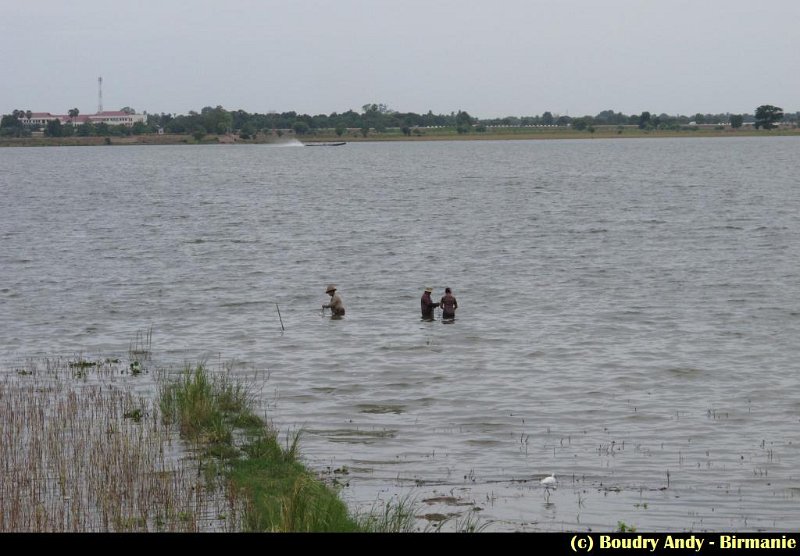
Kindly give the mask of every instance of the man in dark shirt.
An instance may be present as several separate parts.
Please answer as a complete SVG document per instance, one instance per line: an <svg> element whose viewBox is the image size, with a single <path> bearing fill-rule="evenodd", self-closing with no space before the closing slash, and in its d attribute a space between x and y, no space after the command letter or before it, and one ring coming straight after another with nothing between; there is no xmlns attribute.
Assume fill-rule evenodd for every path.
<svg viewBox="0 0 800 556"><path fill-rule="evenodd" d="M434 289L428 285L422 295L421 300L421 307L422 319L427 320L434 320L434 308L438 307L440 303L433 302L431 298L431 294Z"/></svg>

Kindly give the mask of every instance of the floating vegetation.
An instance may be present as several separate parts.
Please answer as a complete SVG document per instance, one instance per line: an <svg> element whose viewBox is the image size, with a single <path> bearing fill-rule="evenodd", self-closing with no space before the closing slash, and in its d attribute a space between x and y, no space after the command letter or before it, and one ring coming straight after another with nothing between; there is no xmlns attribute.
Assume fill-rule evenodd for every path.
<svg viewBox="0 0 800 556"><path fill-rule="evenodd" d="M128 354L131 361L127 370L132 375L139 375L147 371L144 363L149 361L151 357L152 335L152 327L144 331L137 331L135 338L130 344ZM113 360L115 363L119 360Z"/></svg>
<svg viewBox="0 0 800 556"><path fill-rule="evenodd" d="M130 343L129 352L130 359L137 361L140 359L149 359L151 354L152 338L152 326L145 331L137 331L134 340Z"/></svg>
<svg viewBox="0 0 800 556"><path fill-rule="evenodd" d="M429 505L436 504L443 504L453 506L473 506L474 502L458 498L454 496L439 496L423 499L423 502Z"/></svg>
<svg viewBox="0 0 800 556"><path fill-rule="evenodd" d="M444 530L465 533L475 533L484 531L489 527L490 523L480 518L477 514L478 509L476 508L472 511L460 514L456 514L450 513L445 516L445 519L438 520L432 532L440 532ZM436 514L429 514L437 517L441 517Z"/></svg>
<svg viewBox="0 0 800 556"><path fill-rule="evenodd" d="M359 444L370 444L378 440L386 438L393 438L397 435L397 430L391 429L371 430L349 429L335 429L333 430L309 430L310 433L316 434L324 436L333 442L337 442Z"/></svg>
<svg viewBox="0 0 800 556"><path fill-rule="evenodd" d="M84 360L80 360L69 363L69 367L75 369L83 369L95 367L99 364L98 363Z"/></svg>
<svg viewBox="0 0 800 556"><path fill-rule="evenodd" d="M460 514L451 514L431 513L415 516L419 519L427 520L433 522L443 522L447 520L458 516Z"/></svg>
<svg viewBox="0 0 800 556"><path fill-rule="evenodd" d="M402 414L405 410L403 406L395 405L371 405L365 404L358 406L360 409L360 413L379 414Z"/></svg>
<svg viewBox="0 0 800 556"><path fill-rule="evenodd" d="M141 422L143 414L140 409L133 409L135 410L128 411L123 414L124 419L130 419L137 423Z"/></svg>
<svg viewBox="0 0 800 556"><path fill-rule="evenodd" d="M632 533L637 531L636 527L627 524L623 521L618 521L617 526L616 532L625 533Z"/></svg>

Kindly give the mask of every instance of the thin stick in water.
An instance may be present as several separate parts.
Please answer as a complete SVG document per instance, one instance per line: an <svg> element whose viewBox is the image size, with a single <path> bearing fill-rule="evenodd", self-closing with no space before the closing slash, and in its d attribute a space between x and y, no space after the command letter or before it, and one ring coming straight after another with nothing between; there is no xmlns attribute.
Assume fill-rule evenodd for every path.
<svg viewBox="0 0 800 556"><path fill-rule="evenodd" d="M278 303L276 303L276 306L279 317L282 330L283 331L285 331L284 325L283 324L281 315Z"/></svg>

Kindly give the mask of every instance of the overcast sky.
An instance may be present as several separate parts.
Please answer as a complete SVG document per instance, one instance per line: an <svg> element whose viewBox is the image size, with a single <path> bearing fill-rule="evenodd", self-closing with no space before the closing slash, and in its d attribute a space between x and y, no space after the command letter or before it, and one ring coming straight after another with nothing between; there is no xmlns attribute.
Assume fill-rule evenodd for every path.
<svg viewBox="0 0 800 556"><path fill-rule="evenodd" d="M579 117L609 109L626 113L752 113L759 104L773 104L793 113L800 108L800 0L136 0L0 0L0 114L17 108L62 113L75 106L84 114L97 110L97 78L102 75L105 110L131 106L138 111L184 113L210 105L253 112L290 111L313 114L360 110L365 103L382 103L397 111L447 113L462 109L477 117L536 115L545 111Z"/></svg>

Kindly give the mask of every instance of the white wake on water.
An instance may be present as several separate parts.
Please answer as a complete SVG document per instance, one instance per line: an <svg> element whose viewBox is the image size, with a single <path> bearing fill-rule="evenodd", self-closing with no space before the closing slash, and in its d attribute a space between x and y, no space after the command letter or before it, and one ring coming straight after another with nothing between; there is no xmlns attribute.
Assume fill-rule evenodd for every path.
<svg viewBox="0 0 800 556"><path fill-rule="evenodd" d="M292 138L292 139L285 140L278 142L268 144L269 146L278 147L304 147L305 145L297 139Z"/></svg>

